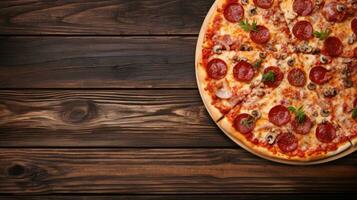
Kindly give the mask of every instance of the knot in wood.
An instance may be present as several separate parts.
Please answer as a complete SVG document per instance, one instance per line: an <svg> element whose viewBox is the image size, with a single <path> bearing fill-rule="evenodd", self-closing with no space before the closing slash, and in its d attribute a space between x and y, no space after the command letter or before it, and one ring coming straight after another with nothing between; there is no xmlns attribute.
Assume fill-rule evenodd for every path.
<svg viewBox="0 0 357 200"><path fill-rule="evenodd" d="M15 164L11 165L7 170L7 174L10 176L17 177L19 177L25 174L25 167L19 164Z"/></svg>
<svg viewBox="0 0 357 200"><path fill-rule="evenodd" d="M71 101L63 103L62 106L61 117L63 121L70 123L82 123L91 120L97 116L97 108L94 102L90 101L84 101L79 100L75 101Z"/></svg>

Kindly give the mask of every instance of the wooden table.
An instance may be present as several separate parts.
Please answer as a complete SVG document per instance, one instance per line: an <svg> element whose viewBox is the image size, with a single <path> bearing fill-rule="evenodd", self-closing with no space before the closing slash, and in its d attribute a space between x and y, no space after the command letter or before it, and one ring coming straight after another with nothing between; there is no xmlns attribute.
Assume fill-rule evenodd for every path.
<svg viewBox="0 0 357 200"><path fill-rule="evenodd" d="M34 195L31 199L110 199L114 196L119 199L306 199L332 195L339 198L357 190L357 153L334 162L315 166L289 166L270 162L257 157L236 146L220 131L207 114L197 90L194 71L194 58L195 44L200 26L213 0L65 0L51 1L29 0L1 0L0 6L0 199L27 199L28 196L17 197L12 195ZM296 194L287 198L290 193Z"/></svg>

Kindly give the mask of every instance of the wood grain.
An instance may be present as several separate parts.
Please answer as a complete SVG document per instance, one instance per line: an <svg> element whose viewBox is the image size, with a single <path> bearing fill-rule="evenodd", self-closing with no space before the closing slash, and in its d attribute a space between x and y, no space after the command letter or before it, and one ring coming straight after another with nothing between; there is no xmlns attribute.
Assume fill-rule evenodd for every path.
<svg viewBox="0 0 357 200"><path fill-rule="evenodd" d="M0 196L0 200L40 200L44 199L49 200L115 200L176 200L193 200L191 199L200 200L273 200L299 200L303 199L306 200L329 199L353 199L353 194L302 194L298 195L280 194L260 194L256 195L246 194L231 195L213 194L208 195L108 195L102 196L93 195L89 196L81 195L67 195L63 196L59 195L53 196L54 195L28 196Z"/></svg>
<svg viewBox="0 0 357 200"><path fill-rule="evenodd" d="M49 147L53 146L60 147L90 147L200 147L204 146L221 147L235 147L234 143L229 141L211 120L204 107L197 91L193 90L99 90L95 91L89 90L24 90L12 91L2 90L0 94L0 146L5 147L28 146Z"/></svg>
<svg viewBox="0 0 357 200"><path fill-rule="evenodd" d="M0 8L0 199L100 200L117 199L188 199L226 199L261 199L314 199L319 198L352 199L351 194L357 190L357 153L333 162L316 166L290 166L273 163L257 157L238 147L223 134L209 118L198 94L194 74L194 50L199 29L208 10L215 0L79 0L57 1L27 0L1 0ZM17 196L13 195L36 195L32 196Z"/></svg>
<svg viewBox="0 0 357 200"><path fill-rule="evenodd" d="M210 194L225 193L234 194L257 193L283 193L302 192L307 193L354 192L357 188L357 170L356 166L357 158L355 154L332 163L317 166L295 167L285 165L275 164L256 157L241 149L93 149L0 149L0 187L4 193L30 194L65 193L87 193L150 194Z"/></svg>
<svg viewBox="0 0 357 200"><path fill-rule="evenodd" d="M139 35L157 35L161 34L165 35L170 34L180 35L191 34L197 34L204 18L214 0L197 0L193 1L181 0L93 0L44 1L38 0L2 0L0 3L0 34L6 35L11 34L24 35L35 34L76 35Z"/></svg>
<svg viewBox="0 0 357 200"><path fill-rule="evenodd" d="M196 38L190 37L126 37L124 38L112 37L20 37L0 37L0 88L196 88L194 68L194 53Z"/></svg>

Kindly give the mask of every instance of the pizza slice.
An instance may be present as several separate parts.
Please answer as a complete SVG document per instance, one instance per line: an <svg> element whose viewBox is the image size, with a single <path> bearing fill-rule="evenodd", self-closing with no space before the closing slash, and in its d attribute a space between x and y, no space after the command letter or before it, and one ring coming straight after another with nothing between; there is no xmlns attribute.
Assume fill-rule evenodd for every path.
<svg viewBox="0 0 357 200"><path fill-rule="evenodd" d="M269 60L273 61L281 59L286 59L288 55L287 44L288 38L286 25L271 21L277 20L277 16L271 14L276 12L282 17L282 13L279 9L279 5L275 2L268 6L262 6L261 1L256 1L249 3L248 1L220 0L215 3L211 15L211 19L207 19L202 28L205 33L203 37L199 39L197 48L199 53L196 57L197 75L200 90L203 95L203 98L214 120L219 119L250 93L251 89L246 83L252 82L257 73L256 65L260 65L263 60ZM258 25L259 23L267 25L272 31L264 27ZM246 12L253 7L255 9L249 14ZM260 11L261 15L253 12ZM274 20L270 17L275 16Z"/></svg>
<svg viewBox="0 0 357 200"><path fill-rule="evenodd" d="M227 51L225 50L219 53L213 54L206 58L198 59L202 61L197 66L197 76L200 90L205 103L213 119L217 121L230 111L234 107L241 102L244 101L256 86L256 82L261 72L261 66L269 63L272 65L278 62L272 54L268 54L264 52L252 51Z"/></svg>
<svg viewBox="0 0 357 200"><path fill-rule="evenodd" d="M357 47L356 37L357 27L357 20L356 16L357 8L357 3L351 3L346 0L339 1L331 0L322 1L316 0L285 0L281 2L280 6L284 13L285 18L292 35L292 43L293 43L295 52L310 54L318 54L322 53L326 56L337 57L353 57Z"/></svg>
<svg viewBox="0 0 357 200"><path fill-rule="evenodd" d="M283 13L280 9L278 1L265 1L257 0L253 1L237 0L220 0L215 4L216 8L215 12L212 16L211 23L207 25L207 30L204 43L205 47L216 51L227 50L248 51L253 50L279 52L277 56L291 52L290 46L288 45L290 40L290 33L283 17Z"/></svg>
<svg viewBox="0 0 357 200"><path fill-rule="evenodd" d="M319 105L321 109L321 115L324 115L328 119L335 122L337 126L336 128L341 129L346 137L354 144L356 144L357 130L356 112L357 94L356 88L357 82L357 59L341 58L337 58L328 63L315 65L310 71L310 89L318 95L319 99Z"/></svg>

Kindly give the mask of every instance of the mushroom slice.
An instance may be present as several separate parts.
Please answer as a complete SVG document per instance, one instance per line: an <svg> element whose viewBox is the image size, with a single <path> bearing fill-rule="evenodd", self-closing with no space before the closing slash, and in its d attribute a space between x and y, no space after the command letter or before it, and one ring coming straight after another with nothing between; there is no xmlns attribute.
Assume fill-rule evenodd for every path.
<svg viewBox="0 0 357 200"><path fill-rule="evenodd" d="M276 135L272 133L268 133L265 138L267 142L269 145L273 145L274 144L276 139Z"/></svg>
<svg viewBox="0 0 357 200"><path fill-rule="evenodd" d="M214 45L212 49L215 54L221 54L223 49L223 46L221 44L218 44Z"/></svg>
<svg viewBox="0 0 357 200"><path fill-rule="evenodd" d="M326 109L322 109L324 110L321 110L321 116L324 117L328 117L330 115L330 111Z"/></svg>
<svg viewBox="0 0 357 200"><path fill-rule="evenodd" d="M257 110L253 110L251 113L252 116L256 119L260 119L261 117L261 112Z"/></svg>

